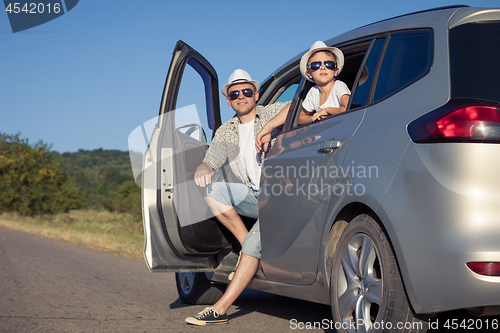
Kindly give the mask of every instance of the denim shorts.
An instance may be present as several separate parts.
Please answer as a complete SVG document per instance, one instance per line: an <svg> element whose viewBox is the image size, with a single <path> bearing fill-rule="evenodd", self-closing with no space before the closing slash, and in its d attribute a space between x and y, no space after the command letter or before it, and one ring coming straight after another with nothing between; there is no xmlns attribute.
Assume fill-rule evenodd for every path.
<svg viewBox="0 0 500 333"><path fill-rule="evenodd" d="M219 202L228 206L233 206L240 215L258 219L258 196L259 192L252 189L245 184L237 183L216 182L211 184L207 189L206 196L210 196ZM261 245L259 221L257 220L253 227L244 239L241 252L260 259L261 253Z"/></svg>
<svg viewBox="0 0 500 333"><path fill-rule="evenodd" d="M254 225L251 229L246 235L244 239L241 252L256 258L261 259L261 246L260 227L259 220L257 220Z"/></svg>
<svg viewBox="0 0 500 333"><path fill-rule="evenodd" d="M208 187L205 195L213 198L217 201L227 206L233 206L240 215L258 219L258 196L259 192L254 190L245 184L237 183L215 182Z"/></svg>

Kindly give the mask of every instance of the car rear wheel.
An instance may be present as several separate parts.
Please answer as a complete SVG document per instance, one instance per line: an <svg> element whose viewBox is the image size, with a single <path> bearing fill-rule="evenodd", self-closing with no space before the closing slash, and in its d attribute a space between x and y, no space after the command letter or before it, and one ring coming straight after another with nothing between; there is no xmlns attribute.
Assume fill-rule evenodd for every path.
<svg viewBox="0 0 500 333"><path fill-rule="evenodd" d="M213 304L217 302L223 294L227 284L213 283L207 279L205 273L184 272L182 273L176 273L176 283L179 296L182 301L187 304L199 305L206 304Z"/></svg>
<svg viewBox="0 0 500 333"><path fill-rule="evenodd" d="M332 315L338 332L426 332L429 323L423 319L416 318L407 298L394 254L387 237L373 216L366 214L362 214L353 219L348 225L340 238L333 261L331 277L331 293Z"/></svg>

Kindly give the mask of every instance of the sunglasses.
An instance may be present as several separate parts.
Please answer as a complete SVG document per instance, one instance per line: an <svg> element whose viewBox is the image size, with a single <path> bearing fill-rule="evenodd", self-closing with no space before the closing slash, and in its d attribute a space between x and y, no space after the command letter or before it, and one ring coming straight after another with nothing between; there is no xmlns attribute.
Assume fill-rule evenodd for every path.
<svg viewBox="0 0 500 333"><path fill-rule="evenodd" d="M337 64L333 61L316 61L311 63L307 66L311 71L315 71L320 69L322 65L323 63L325 67L325 68L329 70L334 70L337 66Z"/></svg>
<svg viewBox="0 0 500 333"><path fill-rule="evenodd" d="M254 91L252 89L248 88L244 89L242 89L241 92L244 96L249 98L253 96L254 95ZM240 92L239 90L234 90L229 93L229 97L231 100L235 100L239 98Z"/></svg>

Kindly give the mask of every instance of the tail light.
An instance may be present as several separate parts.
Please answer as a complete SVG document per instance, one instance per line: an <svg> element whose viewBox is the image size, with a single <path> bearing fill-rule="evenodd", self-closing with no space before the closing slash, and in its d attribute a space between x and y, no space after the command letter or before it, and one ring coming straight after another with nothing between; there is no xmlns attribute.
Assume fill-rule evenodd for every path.
<svg viewBox="0 0 500 333"><path fill-rule="evenodd" d="M408 125L408 133L413 141L419 143L452 142L470 142L493 143L500 143L500 105L495 103L472 100L452 99L443 106L415 120Z"/></svg>
<svg viewBox="0 0 500 333"><path fill-rule="evenodd" d="M500 262L468 262L466 264L469 269L475 273L486 276L500 276Z"/></svg>

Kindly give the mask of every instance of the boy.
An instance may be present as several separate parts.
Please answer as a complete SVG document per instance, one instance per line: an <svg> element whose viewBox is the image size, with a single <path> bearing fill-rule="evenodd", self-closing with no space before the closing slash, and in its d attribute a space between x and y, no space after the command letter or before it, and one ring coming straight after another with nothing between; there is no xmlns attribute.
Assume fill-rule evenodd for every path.
<svg viewBox="0 0 500 333"><path fill-rule="evenodd" d="M302 56L300 63L300 69L303 76L308 80L317 84L310 89L302 105L303 108L299 117L299 124L306 124L345 111L349 100L350 92L347 86L344 82L335 79L342 69L344 64L344 57L342 51L334 47L328 47L321 41L317 41L312 46L309 51ZM256 149L260 152L264 143L264 151L266 151L269 143L271 130L285 123L288 109L285 109L270 121L263 128L258 134L256 138Z"/></svg>

